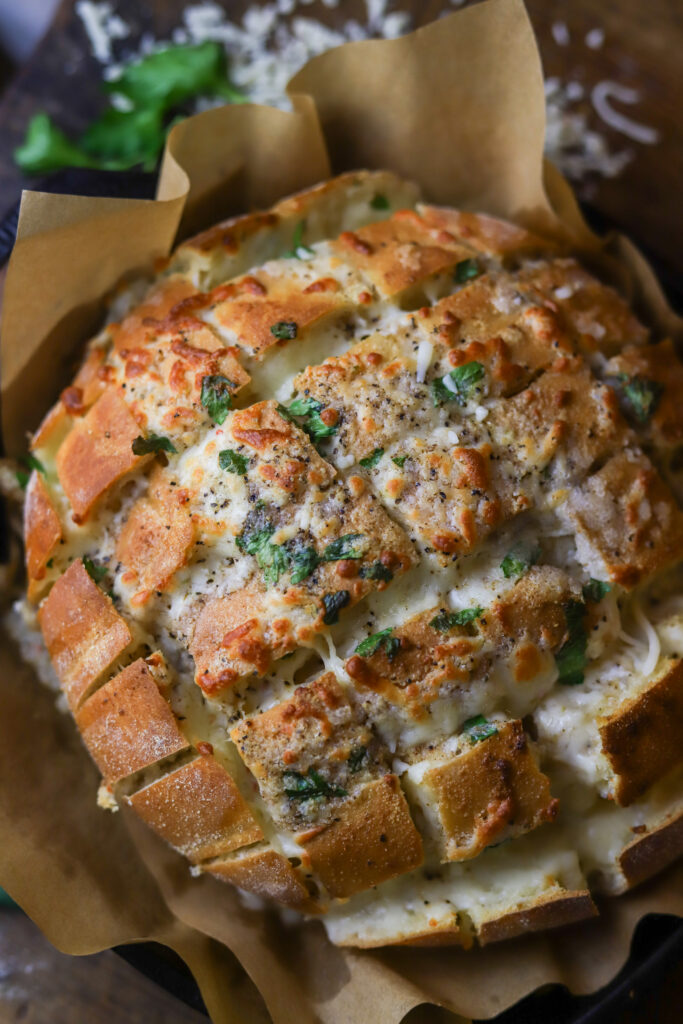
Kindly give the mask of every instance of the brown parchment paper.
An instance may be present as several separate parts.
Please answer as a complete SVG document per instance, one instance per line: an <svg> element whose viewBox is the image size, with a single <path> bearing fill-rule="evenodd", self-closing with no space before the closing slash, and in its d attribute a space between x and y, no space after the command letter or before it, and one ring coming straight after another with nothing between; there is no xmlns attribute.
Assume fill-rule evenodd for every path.
<svg viewBox="0 0 683 1024"><path fill-rule="evenodd" d="M268 205L281 196L350 167L388 168L419 181L427 200L493 213L572 240L587 260L620 285L658 330L683 334L683 326L669 308L648 265L632 244L619 236L600 241L586 228L569 185L543 158L544 114L543 79L535 40L521 0L487 0L398 40L352 43L314 59L290 83L293 112L254 106L218 108L184 121L170 134L155 202L25 194L6 285L0 354L2 369L2 423L6 448L12 455L25 451L25 437L67 380L73 358L101 312L103 295L126 275L167 254L176 235L203 227L228 214ZM332 947L320 923L286 924L273 912L247 911L234 890L210 878L192 879L185 862L127 813L109 815L95 808L97 777L71 723L5 640L0 651L0 881L58 948L71 953L87 953L127 941L156 940L176 949L194 972L215 1023L298 1022L395 1024L414 1007L432 1002L464 1016L490 1017L541 984L558 981L583 994L604 985L626 959L635 922L646 912L683 913L683 864L626 896L602 903L600 919L466 953L458 949L354 951Z"/></svg>

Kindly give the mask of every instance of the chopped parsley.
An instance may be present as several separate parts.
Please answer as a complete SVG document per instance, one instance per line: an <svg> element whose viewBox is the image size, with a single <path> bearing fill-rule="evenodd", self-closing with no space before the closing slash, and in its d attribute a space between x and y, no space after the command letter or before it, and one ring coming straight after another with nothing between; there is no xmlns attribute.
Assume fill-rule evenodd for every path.
<svg viewBox="0 0 683 1024"><path fill-rule="evenodd" d="M288 407L281 404L277 406L278 413L285 419L301 427L308 435L315 444L319 441L336 433L338 429L338 424L327 425L322 419L320 413L323 409L323 404L311 398L305 397L293 400ZM299 419L304 421L299 423Z"/></svg>
<svg viewBox="0 0 683 1024"><path fill-rule="evenodd" d="M332 625L338 623L339 611L345 607L350 603L350 593L346 590L341 590L336 592L323 595L323 602L325 610L323 617L323 623L326 625Z"/></svg>
<svg viewBox="0 0 683 1024"><path fill-rule="evenodd" d="M225 420L232 404L231 392L232 382L224 376L216 374L204 376L201 383L201 394L200 398L201 404L206 409L215 423L221 425Z"/></svg>
<svg viewBox="0 0 683 1024"><path fill-rule="evenodd" d="M356 773L360 770L367 755L367 750L365 746L353 747L347 760L350 772Z"/></svg>
<svg viewBox="0 0 683 1024"><path fill-rule="evenodd" d="M540 556L540 549L538 546L520 542L512 547L499 565L506 579L522 577L537 561Z"/></svg>
<svg viewBox="0 0 683 1024"><path fill-rule="evenodd" d="M348 559L358 559L362 558L366 548L366 544L360 545L357 542L365 539L363 534L347 534L328 544L323 553L321 561L326 562L336 561Z"/></svg>
<svg viewBox="0 0 683 1024"><path fill-rule="evenodd" d="M320 563L320 559L314 547L310 546L300 548L291 554L291 564L293 568L290 581L294 584L298 584L307 578L313 573Z"/></svg>
<svg viewBox="0 0 683 1024"><path fill-rule="evenodd" d="M151 434L147 437L139 436L132 441L132 450L134 454L140 456L162 452L176 453L177 450L169 438L159 435Z"/></svg>
<svg viewBox="0 0 683 1024"><path fill-rule="evenodd" d="M455 268L454 277L456 283L462 284L477 277L482 273L477 260L473 258L468 258L457 263Z"/></svg>
<svg viewBox="0 0 683 1024"><path fill-rule="evenodd" d="M231 449L226 449L219 452L219 464L220 468L234 474L242 476L246 474L249 458Z"/></svg>
<svg viewBox="0 0 683 1024"><path fill-rule="evenodd" d="M456 368L440 378L433 379L430 386L433 404L436 407L446 403L455 402L460 405L466 405L479 384L485 376L485 368L479 361L471 361Z"/></svg>
<svg viewBox="0 0 683 1024"><path fill-rule="evenodd" d="M274 585L288 568L290 561L289 552L282 546L271 543L271 538L275 531L275 527L263 513L262 508L254 512L249 513L242 531L236 538L237 545L240 550L255 557L267 583Z"/></svg>
<svg viewBox="0 0 683 1024"><path fill-rule="evenodd" d="M384 448L375 448L372 453L368 456L359 460L359 465L366 469L370 469L376 466L384 454Z"/></svg>
<svg viewBox="0 0 683 1024"><path fill-rule="evenodd" d="M359 643L354 652L364 657L370 657L376 653L382 646L385 653L390 660L394 658L400 649L400 639L391 636L393 629L390 627L368 637L360 643Z"/></svg>
<svg viewBox="0 0 683 1024"><path fill-rule="evenodd" d="M472 745L498 734L498 730L495 724L489 721L482 715L477 715L463 722L462 731L467 734L469 741Z"/></svg>
<svg viewBox="0 0 683 1024"><path fill-rule="evenodd" d="M387 197L384 194L378 193L374 195L369 204L372 209L380 211L390 209L390 203Z"/></svg>
<svg viewBox="0 0 683 1024"><path fill-rule="evenodd" d="M484 609L478 606L468 609L464 609L451 613L442 610L435 618L430 621L430 626L440 632L447 632L452 628L459 625L466 625L472 623L483 614Z"/></svg>
<svg viewBox="0 0 683 1024"><path fill-rule="evenodd" d="M15 471L15 475L18 483L22 489L26 489L30 476L29 470L35 470L45 476L47 471L41 461L34 454L30 453L25 456L21 457L20 461L27 469L20 468Z"/></svg>
<svg viewBox="0 0 683 1024"><path fill-rule="evenodd" d="M312 766L305 775L295 771L287 771L282 774L285 785L284 793L290 799L302 800L315 799L326 797L339 797L347 795L347 791L341 787L333 785L318 773Z"/></svg>
<svg viewBox="0 0 683 1024"><path fill-rule="evenodd" d="M15 471L15 475L17 482L22 489L25 490L28 484L30 477L29 472L23 469L18 469Z"/></svg>
<svg viewBox="0 0 683 1024"><path fill-rule="evenodd" d="M567 603L564 608L567 624L568 636L566 641L555 655L555 659L558 670L558 683L565 685L572 686L581 684L584 679L584 671L587 659L586 654L588 635L584 624L585 606L582 602L573 600Z"/></svg>
<svg viewBox="0 0 683 1024"><path fill-rule="evenodd" d="M279 321L270 327L271 334L279 340L291 340L297 338L298 328L297 323L293 321Z"/></svg>
<svg viewBox="0 0 683 1024"><path fill-rule="evenodd" d="M603 581L592 578L587 583L583 585L582 591L582 595L585 602L599 602L612 590L611 585Z"/></svg>
<svg viewBox="0 0 683 1024"><path fill-rule="evenodd" d="M392 457L391 461L400 468L403 468L404 465L409 456L407 455L398 456Z"/></svg>
<svg viewBox="0 0 683 1024"><path fill-rule="evenodd" d="M638 375L630 377L625 374L619 374L620 388L627 409L639 423L646 423L655 411L664 391L664 386L659 382L648 379Z"/></svg>
<svg viewBox="0 0 683 1024"><path fill-rule="evenodd" d="M361 567L359 572L359 576L364 579L376 580L387 583L391 582L393 578L393 573L380 561L376 561L370 565Z"/></svg>
<svg viewBox="0 0 683 1024"><path fill-rule="evenodd" d="M305 229L305 221L301 220L297 224L294 230L291 249L283 254L285 258L294 258L301 259L314 255L313 249L303 243L303 233ZM302 251L304 255L301 255Z"/></svg>
<svg viewBox="0 0 683 1024"><path fill-rule="evenodd" d="M85 556L82 559L85 570L93 581L98 584L104 579L108 572L107 567L95 564L89 557Z"/></svg>

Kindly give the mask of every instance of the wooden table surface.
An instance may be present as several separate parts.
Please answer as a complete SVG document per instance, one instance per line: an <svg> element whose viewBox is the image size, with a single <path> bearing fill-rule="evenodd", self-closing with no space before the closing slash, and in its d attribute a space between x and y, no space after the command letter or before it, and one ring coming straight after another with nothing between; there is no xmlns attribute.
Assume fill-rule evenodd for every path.
<svg viewBox="0 0 683 1024"><path fill-rule="evenodd" d="M612 151L632 150L632 160L616 179L593 177L582 184L578 191L603 215L647 248L669 272L683 280L683 206L680 195L683 173L683 0L526 0L539 40L546 75L581 83L588 97L599 82L614 81L638 91L638 101L632 106L613 102L614 108L657 131L658 143L642 145L603 125L587 100L589 126L602 131ZM83 958L70 958L56 952L19 911L0 908L0 1024L22 1020L29 1024L197 1024L204 1018L169 995L110 952ZM92 57L72 0L64 0L40 49L0 98L0 215L31 182L23 178L12 161L12 151L22 139L28 119L38 110L47 110L66 132L77 134L98 111L103 101L98 84L102 69ZM149 30L158 38L168 38L188 0L114 0L113 6L132 28L134 38ZM673 969L657 992L614 1024L678 1024L683 991L680 970ZM453 6L445 0L400 0L393 7L413 11L414 25L426 23ZM362 0L345 0L332 12L317 2L309 14L331 24L364 14ZM238 20L248 4L245 0L222 0L232 19ZM604 29L604 43L596 49L586 44L588 32Z"/></svg>

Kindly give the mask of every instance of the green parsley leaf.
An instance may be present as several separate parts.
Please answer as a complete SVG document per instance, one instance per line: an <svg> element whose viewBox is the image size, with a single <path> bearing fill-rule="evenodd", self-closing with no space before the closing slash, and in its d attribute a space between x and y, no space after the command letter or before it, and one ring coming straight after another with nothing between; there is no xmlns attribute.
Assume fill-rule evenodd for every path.
<svg viewBox="0 0 683 1024"><path fill-rule="evenodd" d="M473 745L499 733L495 724L490 722L482 715L477 715L465 721L462 726L462 731L468 734L469 742Z"/></svg>
<svg viewBox="0 0 683 1024"><path fill-rule="evenodd" d="M248 458L231 449L226 449L219 452L219 464L220 468L233 474L242 476L246 474L249 460Z"/></svg>
<svg viewBox="0 0 683 1024"><path fill-rule="evenodd" d="M284 546L271 543L270 539L275 531L275 527L264 514L262 509L248 513L242 532L236 537L236 542L239 549L255 557L259 566L263 572L265 581L272 585L276 584L281 576L287 569L290 563L290 554Z"/></svg>
<svg viewBox="0 0 683 1024"><path fill-rule="evenodd" d="M373 468L378 464L384 453L384 448L375 448L371 454L371 455L361 459L359 461L360 466L368 469Z"/></svg>
<svg viewBox="0 0 683 1024"><path fill-rule="evenodd" d="M223 424L232 405L231 388L233 383L223 375L216 374L202 377L200 401L202 405L217 425Z"/></svg>
<svg viewBox="0 0 683 1024"><path fill-rule="evenodd" d="M30 478L30 474L25 470L19 469L15 471L15 476L18 483L22 490L25 490L28 484Z"/></svg>
<svg viewBox="0 0 683 1024"><path fill-rule="evenodd" d="M540 555L540 548L536 545L532 545L521 542L513 546L506 555L500 565L501 569L506 579L520 577L523 575L537 562Z"/></svg>
<svg viewBox="0 0 683 1024"><path fill-rule="evenodd" d="M373 655L378 651L380 647L384 647L385 653L389 659L393 659L399 651L401 645L399 639L391 636L393 629L390 627L368 637L359 643L354 652L364 657L369 657Z"/></svg>
<svg viewBox="0 0 683 1024"><path fill-rule="evenodd" d="M430 386L433 404L436 407L451 402L455 402L461 406L466 404L485 376L485 368L479 361L472 361L456 368L445 375L432 381Z"/></svg>
<svg viewBox="0 0 683 1024"><path fill-rule="evenodd" d="M148 437L138 436L132 443L132 450L134 454L140 456L153 453L163 452L176 453L177 450L169 438L151 433Z"/></svg>
<svg viewBox="0 0 683 1024"><path fill-rule="evenodd" d="M68 167L93 167L98 163L68 139L64 133L53 123L47 113L41 112L33 116L29 122L23 143L15 149L13 154L15 162L27 174L42 174Z"/></svg>
<svg viewBox="0 0 683 1024"><path fill-rule="evenodd" d="M336 433L338 429L338 423L330 425L324 423L320 415L323 405L310 397L295 398L288 407L278 403L277 411L283 418L300 426L315 443ZM297 418L304 419L303 423L297 423Z"/></svg>
<svg viewBox="0 0 683 1024"><path fill-rule="evenodd" d="M259 565L263 572L264 580L271 585L275 585L278 581L281 575L288 569L290 562L289 554L283 546L268 543L264 543L256 553L256 558Z"/></svg>
<svg viewBox="0 0 683 1024"><path fill-rule="evenodd" d="M362 558L366 548L366 544L360 545L357 544L358 541L365 541L364 534L349 534L343 536L328 544L323 553L321 561L326 562L336 561L348 559L358 559Z"/></svg>
<svg viewBox="0 0 683 1024"><path fill-rule="evenodd" d="M370 565L361 567L358 575L362 578L388 583L393 580L393 574L381 561L376 561Z"/></svg>
<svg viewBox="0 0 683 1024"><path fill-rule="evenodd" d="M583 585L582 591L582 595L585 602L592 602L596 603L601 601L612 589L611 585L603 581L598 580L594 578L590 578L589 582Z"/></svg>
<svg viewBox="0 0 683 1024"><path fill-rule="evenodd" d="M82 149L100 165L109 169L124 169L140 165L147 171L154 171L158 157L163 147L167 130L163 122L162 109L147 106L124 111L113 108L106 109L86 130L79 141Z"/></svg>
<svg viewBox="0 0 683 1024"><path fill-rule="evenodd" d="M292 239L292 245L291 249L282 255L286 258L293 258L302 259L308 256L314 256L314 251L308 246L304 245L303 240L303 234L305 227L305 221L301 220L297 224L294 231ZM303 250L304 256L300 255Z"/></svg>
<svg viewBox="0 0 683 1024"><path fill-rule="evenodd" d="M21 458L21 460L29 469L38 471L45 476L46 474L46 469L40 460L32 453L29 453Z"/></svg>
<svg viewBox="0 0 683 1024"><path fill-rule="evenodd" d="M458 625L466 625L472 623L483 614L484 609L478 606L468 609L463 609L452 613L442 610L435 618L430 621L430 626L440 632L446 632Z"/></svg>
<svg viewBox="0 0 683 1024"><path fill-rule="evenodd" d="M106 91L127 97L136 108L153 107L166 110L199 95L222 97L230 102L245 102L247 98L232 85L228 77L224 47L213 40L194 45L172 45L142 57L139 61L126 65L120 75L104 85Z"/></svg>
<svg viewBox="0 0 683 1024"><path fill-rule="evenodd" d="M571 600L564 608L567 623L568 637L560 649L555 655L555 659L558 670L558 682L563 685L573 686L581 684L584 679L584 671L587 660L586 655L588 636L584 623L585 606L582 602Z"/></svg>
<svg viewBox="0 0 683 1024"><path fill-rule="evenodd" d="M407 455L398 456L392 457L391 461L395 464L400 468L403 468L404 465L409 456Z"/></svg>
<svg viewBox="0 0 683 1024"><path fill-rule="evenodd" d="M360 770L367 755L367 750L365 746L359 746L351 749L347 762L351 773L356 773Z"/></svg>
<svg viewBox="0 0 683 1024"><path fill-rule="evenodd" d="M479 276L482 272L476 259L472 258L468 258L459 262L456 264L454 276L456 283L464 283Z"/></svg>
<svg viewBox="0 0 683 1024"><path fill-rule="evenodd" d="M380 211L390 209L390 203L387 197L384 194L378 193L374 195L369 204L372 209Z"/></svg>
<svg viewBox="0 0 683 1024"><path fill-rule="evenodd" d="M655 412L664 391L664 386L659 382L650 380L638 375L630 377L624 373L619 376L621 390L627 409L640 423L646 423Z"/></svg>
<svg viewBox="0 0 683 1024"><path fill-rule="evenodd" d="M279 321L271 326L270 330L274 337L280 340L289 340L297 338L298 328L296 322L290 321Z"/></svg>
<svg viewBox="0 0 683 1024"><path fill-rule="evenodd" d="M314 547L308 546L299 549L291 555L291 563L293 567L293 571L291 575L291 582L296 585L309 577L315 570L321 561Z"/></svg>
<svg viewBox="0 0 683 1024"><path fill-rule="evenodd" d="M305 800L326 797L339 797L347 795L347 791L341 787L333 785L318 773L312 766L305 775L295 771L286 771L282 774L285 785L285 795L291 799Z"/></svg>
<svg viewBox="0 0 683 1024"><path fill-rule="evenodd" d="M323 595L323 602L325 610L323 617L323 623L327 625L338 623L339 611L345 607L350 603L350 593L346 590L342 590L336 592Z"/></svg>
<svg viewBox="0 0 683 1024"><path fill-rule="evenodd" d="M91 559L86 556L82 558L84 568L93 581L98 584L102 581L107 574L108 570L107 567L95 564Z"/></svg>

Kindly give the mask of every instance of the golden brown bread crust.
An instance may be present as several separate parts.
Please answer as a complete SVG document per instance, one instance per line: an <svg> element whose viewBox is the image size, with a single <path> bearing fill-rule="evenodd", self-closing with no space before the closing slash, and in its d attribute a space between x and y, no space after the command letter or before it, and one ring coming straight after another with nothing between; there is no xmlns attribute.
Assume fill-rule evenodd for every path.
<svg viewBox="0 0 683 1024"><path fill-rule="evenodd" d="M26 557L26 565L29 582L29 596L34 599L41 591L40 583L45 577L47 564L62 536L62 526L41 473L34 469L27 485L24 512L24 538Z"/></svg>
<svg viewBox="0 0 683 1024"><path fill-rule="evenodd" d="M132 452L132 442L143 433L128 405L116 390L107 389L83 418L75 421L73 428L59 449L57 460L59 479L72 507L74 521L80 523L85 520L96 502L116 481L137 466L141 459Z"/></svg>
<svg viewBox="0 0 683 1024"><path fill-rule="evenodd" d="M313 869L333 897L344 898L418 867L423 859L421 838L413 823L396 775L387 775L362 788L349 807L344 807L336 818L303 844Z"/></svg>
<svg viewBox="0 0 683 1024"><path fill-rule="evenodd" d="M599 724L603 750L614 773L613 793L615 798L623 807L637 799L652 785L683 760L683 659L677 658L664 663L660 670L649 680L646 689L622 705Z"/></svg>
<svg viewBox="0 0 683 1024"><path fill-rule="evenodd" d="M125 651L133 638L128 626L115 609L113 603L89 576L81 560L76 560L56 582L41 607L38 616L45 644L71 709L76 710L100 678Z"/></svg>
<svg viewBox="0 0 683 1024"><path fill-rule="evenodd" d="M570 924L589 918L597 916L598 911L588 890L572 892L558 890L538 897L522 909L507 913L478 925L477 930L477 940L482 946L532 932L544 930Z"/></svg>
<svg viewBox="0 0 683 1024"><path fill-rule="evenodd" d="M631 888L652 877L672 863L683 854L683 809L673 813L660 825L648 833L637 837L623 849L619 855L618 862L625 881L622 891Z"/></svg>
<svg viewBox="0 0 683 1024"><path fill-rule="evenodd" d="M288 859L273 849L256 848L238 856L210 862L203 866L201 870L220 879L225 880L254 895L271 899L290 908L308 912L315 912L317 908L300 876Z"/></svg>
<svg viewBox="0 0 683 1024"><path fill-rule="evenodd" d="M513 721L499 726L495 734L475 744L457 756L427 771L422 780L422 787L435 808L442 831L441 842L443 861L458 861L476 857L482 850L506 837L520 835L556 818L559 801L551 796L550 781L539 769L529 749L521 721Z"/></svg>
<svg viewBox="0 0 683 1024"><path fill-rule="evenodd" d="M683 366L669 342L653 344L624 301L546 239L483 215L415 205L415 190L386 172L353 172L257 213L219 225L180 246L141 302L94 338L80 372L41 426L34 443L45 472L30 481L25 528L31 600L47 595L37 615L62 686L108 789L202 871L308 913L329 909L329 933L353 945L483 943L594 913L579 863L575 811L555 817L567 784L557 762L569 765L591 830L602 815L620 835L639 835L620 855L613 836L590 851L606 874L634 882L644 876L647 856L663 863L681 843L665 775L678 761L683 717L679 665L683 619L661 617L651 585L676 594L674 568L683 558L678 449L682 439L675 393ZM610 769L616 798L635 808L606 810L604 796ZM541 731L543 710L556 717L556 745ZM661 822L640 836L638 821Z"/></svg>
<svg viewBox="0 0 683 1024"><path fill-rule="evenodd" d="M138 815L164 839L193 863L220 856L261 840L263 833L230 775L211 755L203 755L165 775L126 799Z"/></svg>
<svg viewBox="0 0 683 1024"><path fill-rule="evenodd" d="M76 714L76 724L89 751L107 783L111 785L172 755L177 754L189 747L168 704L162 695L145 661L139 658L99 689L84 703Z"/></svg>

